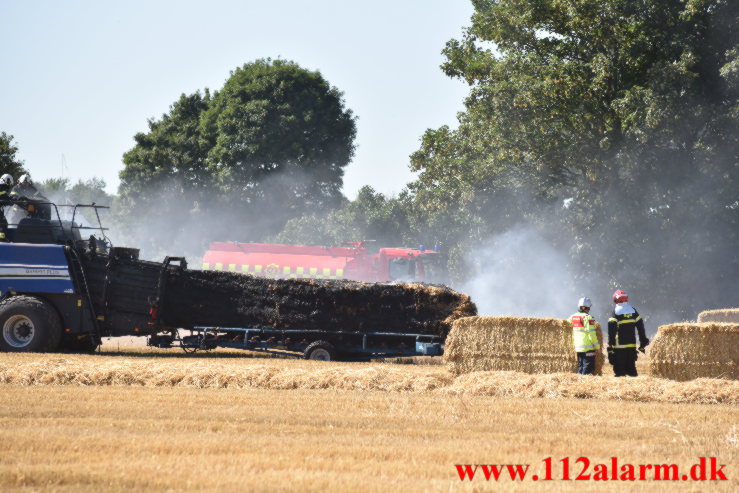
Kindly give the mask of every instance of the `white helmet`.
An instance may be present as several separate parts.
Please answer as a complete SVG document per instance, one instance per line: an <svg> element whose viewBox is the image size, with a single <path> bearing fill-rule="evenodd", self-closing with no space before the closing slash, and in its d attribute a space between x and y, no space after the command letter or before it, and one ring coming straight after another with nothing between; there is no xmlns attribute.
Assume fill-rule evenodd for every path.
<svg viewBox="0 0 739 493"><path fill-rule="evenodd" d="M578 303L578 307L585 307L590 308L592 307L592 303L590 298L586 297L583 297L579 299Z"/></svg>
<svg viewBox="0 0 739 493"><path fill-rule="evenodd" d="M13 177L9 174L5 174L0 177L0 184L3 185L12 186L14 182Z"/></svg>
<svg viewBox="0 0 739 493"><path fill-rule="evenodd" d="M18 180L18 184L24 186L26 186L33 185L32 181L29 175L27 174L22 174Z"/></svg>

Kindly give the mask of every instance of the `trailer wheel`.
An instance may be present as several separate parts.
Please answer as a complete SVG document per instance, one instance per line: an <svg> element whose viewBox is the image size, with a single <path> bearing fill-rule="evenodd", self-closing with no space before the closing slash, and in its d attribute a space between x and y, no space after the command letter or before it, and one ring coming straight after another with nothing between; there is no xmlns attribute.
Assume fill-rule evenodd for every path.
<svg viewBox="0 0 739 493"><path fill-rule="evenodd" d="M336 360L337 353L334 347L331 343L324 341L314 341L304 350L304 359L324 361L331 361Z"/></svg>
<svg viewBox="0 0 739 493"><path fill-rule="evenodd" d="M0 337L0 349L9 352L48 352L56 350L59 345L62 333L61 322L57 313L48 303L38 298L27 296L14 296L0 301L0 329L2 333Z"/></svg>

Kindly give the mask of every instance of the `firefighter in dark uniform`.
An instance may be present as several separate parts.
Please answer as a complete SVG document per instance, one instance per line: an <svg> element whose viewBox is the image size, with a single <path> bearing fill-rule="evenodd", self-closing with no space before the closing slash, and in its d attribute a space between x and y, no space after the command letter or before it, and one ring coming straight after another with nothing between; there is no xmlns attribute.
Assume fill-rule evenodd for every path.
<svg viewBox="0 0 739 493"><path fill-rule="evenodd" d="M0 242L8 242L6 236L8 225L4 212L4 207L13 203L11 197L11 192L13 184L13 180L12 176L8 174L5 174L0 177Z"/></svg>
<svg viewBox="0 0 739 493"><path fill-rule="evenodd" d="M650 340L646 337L643 320L639 314L628 302L628 296L623 290L618 290L612 295L615 306L612 314L608 322L608 361L613 367L615 376L637 376L636 364L637 356L637 350L643 353ZM636 334L638 333L639 342L637 346Z"/></svg>
<svg viewBox="0 0 739 493"><path fill-rule="evenodd" d="M23 174L18 180L18 184L13 188L11 194L12 198L21 203L26 203L23 207L27 212L29 217L34 217L47 220L51 219L51 206L47 203L48 199L41 194L35 186L28 174Z"/></svg>

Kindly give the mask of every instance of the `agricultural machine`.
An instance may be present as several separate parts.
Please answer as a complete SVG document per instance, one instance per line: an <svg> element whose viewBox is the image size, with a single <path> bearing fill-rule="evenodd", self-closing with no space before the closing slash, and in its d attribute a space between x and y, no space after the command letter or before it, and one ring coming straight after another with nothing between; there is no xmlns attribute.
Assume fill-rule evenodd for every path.
<svg viewBox="0 0 739 493"><path fill-rule="evenodd" d="M69 206L69 220L61 220L58 205L48 202L53 218L25 217L8 226L7 243L0 243L0 350L12 352L34 351L93 351L100 345L102 336L148 336L149 345L160 347L179 347L187 351L206 350L223 347L284 354L319 360L344 359L365 359L395 356L438 355L443 352L443 341L436 335L388 332L379 327L375 330L348 332L333 330L278 330L266 323L250 327L219 327L211 323L193 325L174 323L177 301L169 294L172 286L185 282L188 266L184 257L168 257L162 262L140 260L138 249L111 246L97 212L104 208L95 204ZM350 273L357 260L374 264L374 257L365 257L359 245L335 253L343 252L343 268ZM406 266L416 261L416 269L435 253L419 251L407 256ZM98 225L85 227L78 225L77 214L81 211L96 219ZM224 264L228 270L232 261L227 259ZM380 261L392 257L391 250ZM87 230L94 230L94 234L85 237ZM239 255L242 249L230 253Z"/></svg>

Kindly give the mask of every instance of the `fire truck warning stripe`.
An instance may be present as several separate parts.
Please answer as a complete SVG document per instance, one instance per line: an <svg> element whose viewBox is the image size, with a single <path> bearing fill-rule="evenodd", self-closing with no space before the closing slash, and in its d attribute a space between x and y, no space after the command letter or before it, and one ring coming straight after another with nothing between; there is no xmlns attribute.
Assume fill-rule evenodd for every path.
<svg viewBox="0 0 739 493"><path fill-rule="evenodd" d="M241 264L241 273L248 273L256 275L265 275L281 273L281 277L290 278L321 279L339 279L344 277L344 269L338 269L307 267L276 266L275 264L271 264L265 268L263 265L258 265ZM205 270L224 270L224 264L219 262L214 264L207 262L203 262L202 267ZM237 264L227 264L227 270L233 272L237 272Z"/></svg>

